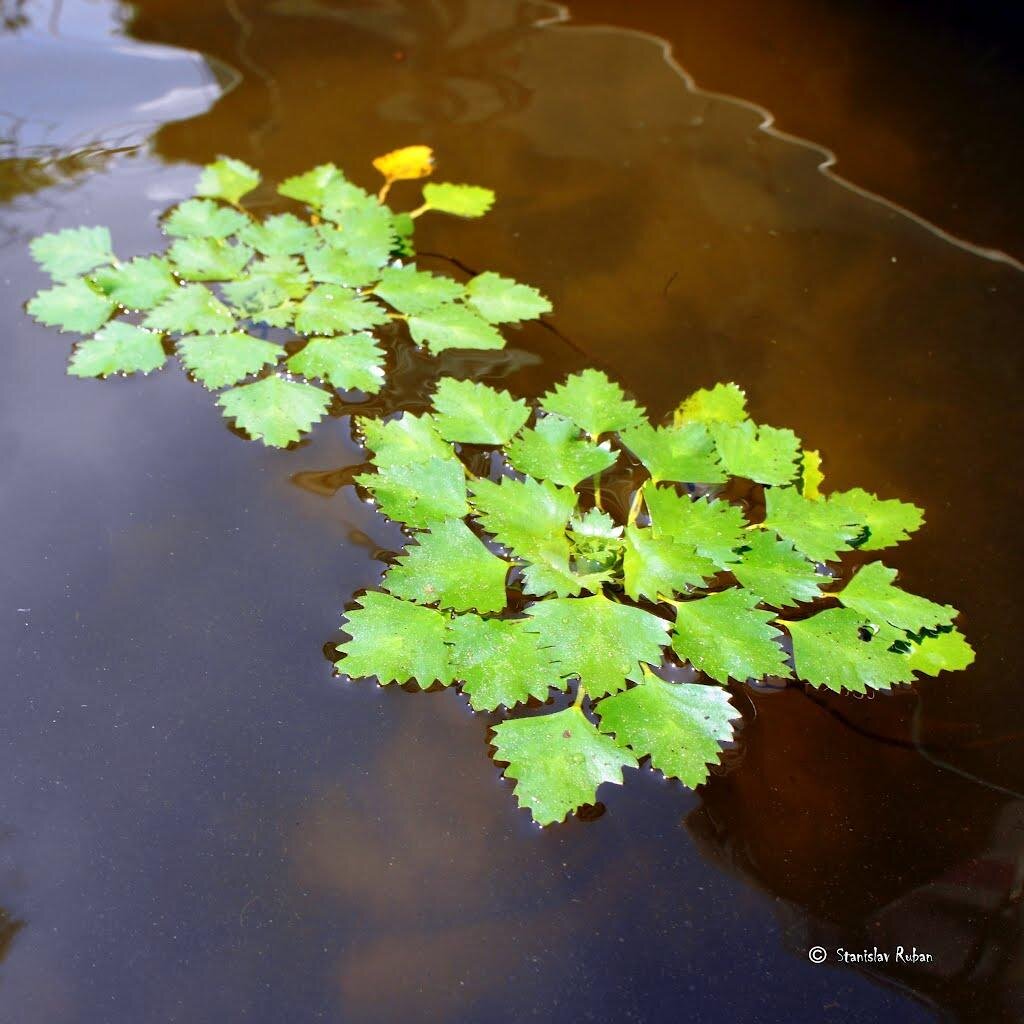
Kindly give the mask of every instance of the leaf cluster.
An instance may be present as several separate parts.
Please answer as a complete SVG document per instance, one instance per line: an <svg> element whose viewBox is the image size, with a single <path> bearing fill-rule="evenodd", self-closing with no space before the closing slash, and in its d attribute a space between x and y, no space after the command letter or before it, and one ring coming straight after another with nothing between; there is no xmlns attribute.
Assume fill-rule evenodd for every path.
<svg viewBox="0 0 1024 1024"><path fill-rule="evenodd" d="M358 423L371 458L358 480L386 517L406 527L410 542L384 573L379 591L366 592L347 616L337 669L348 677L374 677L382 684L459 685L474 711L522 711L496 724L492 742L521 803L542 826L594 801L601 782L621 783L623 770L648 757L652 767L690 787L702 783L732 737L738 713L726 687L733 682L795 679L838 692L866 693L969 664L974 654L954 623L957 610L908 593L895 584L896 572L869 554L904 540L924 522L916 506L858 489L823 494L821 460L791 431L756 423L748 417L744 392L731 383L699 391L682 402L669 425L659 426L605 374L587 369L551 389L534 411L514 396L477 381L441 378L430 411ZM601 478L626 483L627 500L602 502ZM836 564L845 552L861 564L854 573ZM694 681L668 682L675 670L690 668ZM557 697L575 687L575 701ZM470 468L490 465L485 477Z"/></svg>
<svg viewBox="0 0 1024 1024"><path fill-rule="evenodd" d="M497 349L505 346L501 325L537 318L551 308L539 291L488 271L465 281L417 267L412 242L414 219L431 210L463 217L481 217L495 200L491 191L470 185L427 184L421 205L408 213L396 213L384 203L392 182L422 177L433 170L433 155L427 147L413 145L373 161L386 180L376 196L349 180L331 163L287 179L277 189L280 196L304 204L304 216L282 211L261 218L239 204L262 184L259 172L239 160L223 157L202 170L193 197L174 206L161 221L169 243L164 253L118 261L106 227L71 228L37 237L30 245L32 256L54 281L28 301L27 310L39 323L89 336L76 345L68 367L72 376L91 377L151 372L164 366L172 350L195 381L218 394L217 404L246 434L278 448L295 442L323 416L338 392L375 395L385 385L385 337L393 337L404 321L413 342L435 355L450 349Z"/></svg>

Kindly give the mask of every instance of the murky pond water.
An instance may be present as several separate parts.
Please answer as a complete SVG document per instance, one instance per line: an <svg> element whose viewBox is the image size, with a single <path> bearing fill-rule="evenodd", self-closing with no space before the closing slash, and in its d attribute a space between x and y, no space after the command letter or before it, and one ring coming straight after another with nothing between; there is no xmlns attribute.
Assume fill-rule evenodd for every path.
<svg viewBox="0 0 1024 1024"><path fill-rule="evenodd" d="M1022 1013L1021 852L1024 847L1024 712L1015 669L1020 337L1024 324L1024 274L956 246L889 206L861 197L820 173L821 152L762 133L756 109L694 92L652 39L558 22L553 7L508 1L144 3L132 11L85 0L51 10L24 4L25 22L0 35L0 79L11 115L0 133L0 264L6 369L1 383L5 775L0 786L0 1018L21 1024L278 1021L843 1021L1019 1020ZM24 318L20 305L41 283L24 243L40 230L109 222L121 253L159 248L158 213L189 192L197 166L223 151L252 162L272 181L329 159L356 173L378 152L414 141L433 145L446 179L491 185L501 201L484 221L424 223L420 247L532 282L553 298L557 333L534 325L512 334L509 351L471 364L529 396L581 365L603 365L659 415L696 386L738 380L758 420L790 426L824 454L831 487L865 486L925 506L928 526L894 556L908 588L957 605L980 656L972 669L874 700L736 690L745 718L739 749L697 795L642 771L601 792L608 813L541 832L527 823L485 753L490 722L450 692L422 696L335 681L322 652L352 594L380 578L374 550L396 546L392 532L350 489L326 486L331 471L362 461L344 418L328 422L297 450L273 452L230 433L207 394L177 373L88 383L65 377L68 341ZM856 950L918 947L931 964L812 965L806 951L814 944ZM391 403L417 402L434 375L468 365L451 353L404 378Z"/></svg>

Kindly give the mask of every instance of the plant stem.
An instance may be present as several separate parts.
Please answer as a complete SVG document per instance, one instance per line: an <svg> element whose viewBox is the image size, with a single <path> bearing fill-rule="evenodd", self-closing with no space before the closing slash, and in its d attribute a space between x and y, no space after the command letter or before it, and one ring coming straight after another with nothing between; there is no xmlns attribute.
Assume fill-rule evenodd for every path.
<svg viewBox="0 0 1024 1024"><path fill-rule="evenodd" d="M388 196L391 186L393 183L393 179L388 178L381 187L377 197L379 202L383 204Z"/></svg>
<svg viewBox="0 0 1024 1024"><path fill-rule="evenodd" d="M638 489L631 505L628 516L627 525L633 525L635 522L642 506L644 491L647 481L645 481Z"/></svg>
<svg viewBox="0 0 1024 1024"><path fill-rule="evenodd" d="M410 218L415 219L432 208L429 202L425 202L420 206L409 213Z"/></svg>
<svg viewBox="0 0 1024 1024"><path fill-rule="evenodd" d="M582 703L586 696L586 691L584 686L581 681L578 685L577 694L574 702L573 707L577 709L581 709Z"/></svg>
<svg viewBox="0 0 1024 1024"><path fill-rule="evenodd" d="M600 471L593 476L594 499L595 507L602 510L601 485L601 473ZM597 445L599 434L593 433L589 435L591 442Z"/></svg>

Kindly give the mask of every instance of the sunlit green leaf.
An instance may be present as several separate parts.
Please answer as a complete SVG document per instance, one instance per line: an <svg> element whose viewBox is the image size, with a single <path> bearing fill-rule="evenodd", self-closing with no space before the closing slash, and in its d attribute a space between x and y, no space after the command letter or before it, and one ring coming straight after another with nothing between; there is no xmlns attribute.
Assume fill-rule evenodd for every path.
<svg viewBox="0 0 1024 1024"><path fill-rule="evenodd" d="M545 395L540 406L549 413L555 413L574 422L585 432L593 437L638 425L643 419L643 412L637 404L626 397L621 388L600 371L589 369L572 375Z"/></svg>
<svg viewBox="0 0 1024 1024"><path fill-rule="evenodd" d="M913 666L908 655L890 650L893 638L891 631L874 632L860 613L850 608L832 608L803 620L784 623L792 638L795 670L801 680L839 692L847 690L861 694L869 689L889 689L892 684L910 681L913 677Z"/></svg>
<svg viewBox="0 0 1024 1024"><path fill-rule="evenodd" d="M676 426L655 429L645 422L621 432L622 443L633 452L649 472L653 481L670 481L707 484L723 482L726 478L719 460L714 440L703 423L692 422Z"/></svg>
<svg viewBox="0 0 1024 1024"><path fill-rule="evenodd" d="M363 432L365 445L373 454L372 462L378 467L393 465L402 465L434 458L451 460L455 458L453 447L441 437L436 420L430 414L414 415L407 412L398 417L386 420L371 418L363 418L358 421Z"/></svg>
<svg viewBox="0 0 1024 1024"><path fill-rule="evenodd" d="M821 469L822 460L819 452L815 450L804 450L801 457L800 470L800 483L802 496L810 500L818 500L823 496L820 487L824 480L824 475Z"/></svg>
<svg viewBox="0 0 1024 1024"><path fill-rule="evenodd" d="M915 633L925 629L951 625L958 612L950 606L943 606L907 592L894 585L896 570L886 567L879 561L861 567L847 585L835 594L843 605L856 611L863 617L877 624L887 623L899 629Z"/></svg>
<svg viewBox="0 0 1024 1024"><path fill-rule="evenodd" d="M965 669L974 662L975 652L959 630L952 629L932 635L925 635L910 645L908 660L912 670L935 676L942 671L957 671Z"/></svg>
<svg viewBox="0 0 1024 1024"><path fill-rule="evenodd" d="M450 519L431 524L428 530L417 535L417 544L408 549L385 574L382 586L395 596L422 604L437 604L442 608L464 611L475 610L481 614L503 610L506 603L505 583L510 564L492 554L461 519Z"/></svg>
<svg viewBox="0 0 1024 1024"><path fill-rule="evenodd" d="M335 663L338 671L354 678L376 677L381 684L415 682L423 689L437 681L449 683L448 648L445 644L446 617L436 610L403 601L388 594L369 592L360 597L360 605L348 612L343 626L351 639L337 646L342 658Z"/></svg>
<svg viewBox="0 0 1024 1024"><path fill-rule="evenodd" d="M210 389L218 389L237 382L269 365L275 364L284 350L279 345L253 337L241 332L185 337L179 341L177 348L182 363L201 384Z"/></svg>
<svg viewBox="0 0 1024 1024"><path fill-rule="evenodd" d="M330 402L330 395L313 385L286 380L274 374L262 380L235 387L221 394L217 401L227 417L234 418L238 427L272 447L284 447L296 440L324 415Z"/></svg>
<svg viewBox="0 0 1024 1024"><path fill-rule="evenodd" d="M385 353L370 334L360 333L350 335L322 338L311 338L299 352L289 358L287 364L290 371L312 379L318 378L341 390L358 389L368 394L380 392L384 382Z"/></svg>
<svg viewBox="0 0 1024 1024"><path fill-rule="evenodd" d="M450 647L450 664L452 677L463 682L463 688L474 710L491 711L500 706L510 708L533 697L544 701L552 687L563 691L567 686L549 652L541 643L540 637L526 628L530 624L525 620L485 619L473 614L454 616L448 627L447 642Z"/></svg>
<svg viewBox="0 0 1024 1024"><path fill-rule="evenodd" d="M745 543L747 525L740 508L726 501L707 498L695 500L679 494L673 487L656 487L649 485L644 488L644 500L650 515L651 525L655 537L669 537L694 547L698 553L708 558L721 568L731 568L740 558L736 551Z"/></svg>
<svg viewBox="0 0 1024 1024"><path fill-rule="evenodd" d="M536 289L492 272L485 272L471 279L466 286L468 302L485 320L496 324L532 320L552 311L551 302Z"/></svg>
<svg viewBox="0 0 1024 1024"><path fill-rule="evenodd" d="M739 423L712 423L710 428L720 456L722 465L730 475L746 478L762 484L779 485L791 482L796 476L796 461L800 453L800 441L791 430L757 425L748 419Z"/></svg>
<svg viewBox="0 0 1024 1024"><path fill-rule="evenodd" d="M377 473L367 473L356 477L356 482L370 491L385 516L414 528L426 528L441 520L464 517L468 511L466 501L465 470L456 458L433 458L409 464L394 464L382 466Z"/></svg>
<svg viewBox="0 0 1024 1024"><path fill-rule="evenodd" d="M710 389L700 388L682 402L676 410L674 416L675 425L693 421L707 424L714 423L737 424L747 419L745 392L734 383L718 383Z"/></svg>
<svg viewBox="0 0 1024 1024"><path fill-rule="evenodd" d="M366 330L387 322L388 316L380 305L362 298L354 291L339 285L323 284L317 286L302 300L295 317L295 326L298 331L305 334L351 333Z"/></svg>
<svg viewBox="0 0 1024 1024"><path fill-rule="evenodd" d="M454 303L438 307L422 314L410 317L408 323L411 336L416 343L425 346L435 355L446 350L454 348L483 350L504 348L505 340L498 330L465 306Z"/></svg>
<svg viewBox="0 0 1024 1024"><path fill-rule="evenodd" d="M583 598L555 598L533 603L525 611L533 624L529 628L539 634L544 645L548 647L563 674L577 676L589 695L595 698L624 689L629 680L640 681L642 664L655 665L661 663L663 647L668 643L669 622L641 609L618 603L599 594Z"/></svg>
<svg viewBox="0 0 1024 1024"><path fill-rule="evenodd" d="M189 333L224 333L235 327L235 319L231 311L212 294L209 289L199 283L178 288L147 315L144 326L170 332Z"/></svg>
<svg viewBox="0 0 1024 1024"><path fill-rule="evenodd" d="M782 633L769 624L775 617L775 613L757 608L758 596L738 588L730 589L681 603L676 607L676 623L672 644L677 654L710 677L724 684L731 678L741 682L753 678L774 677L791 678L782 647L777 642Z"/></svg>
<svg viewBox="0 0 1024 1024"><path fill-rule="evenodd" d="M263 221L250 221L237 233L240 241L265 255L274 256L294 255L316 245L319 237L312 226L290 213L271 216Z"/></svg>
<svg viewBox="0 0 1024 1024"><path fill-rule="evenodd" d="M324 215L340 223L340 229L336 232L321 232L321 236L333 247L342 249L357 262L381 267L387 262L397 239L391 212L373 200L342 208L325 206Z"/></svg>
<svg viewBox="0 0 1024 1024"><path fill-rule="evenodd" d="M613 734L618 743L629 747L637 757L649 755L653 767L693 788L707 781L708 766L719 763L722 743L734 740L733 722L740 714L730 702L728 692L715 686L688 683L672 684L647 673L642 684L603 700L597 705L601 732Z"/></svg>
<svg viewBox="0 0 1024 1024"><path fill-rule="evenodd" d="M572 707L560 712L502 722L494 729L495 760L509 764L504 773L505 777L516 781L515 794L520 807L529 810L535 822L543 826L564 820L566 815L595 800L598 787L605 782L622 784L622 768L638 766L630 752L599 732L577 708Z"/></svg>
<svg viewBox="0 0 1024 1024"><path fill-rule="evenodd" d="M110 317L114 310L114 303L106 296L93 289L81 277L38 292L27 304L27 312L40 323L58 328L62 331L74 331L82 333L90 333L99 329Z"/></svg>
<svg viewBox="0 0 1024 1024"><path fill-rule="evenodd" d="M523 431L505 447L507 460L517 470L532 477L563 485L574 486L580 481L606 469L616 461L617 453L612 451L607 443L599 445L583 438L579 429L573 422L558 415L548 415L540 418L534 428Z"/></svg>
<svg viewBox="0 0 1024 1024"><path fill-rule="evenodd" d="M69 364L68 374L81 377L104 377L114 374L148 373L160 368L168 358L161 343L161 335L121 321L114 321L101 328L93 338L81 343L76 347Z"/></svg>
<svg viewBox="0 0 1024 1024"><path fill-rule="evenodd" d="M632 525L625 530L623 561L624 588L628 596L635 600L642 598L657 601L660 595L668 596L704 586L706 580L716 575L717 567L711 560L697 553L694 546L668 537L655 537L653 530Z"/></svg>
<svg viewBox="0 0 1024 1024"><path fill-rule="evenodd" d="M235 204L245 195L257 187L261 179L259 172L240 160L228 157L221 157L215 162L204 167L196 187L196 195L206 197L223 199L230 203Z"/></svg>
<svg viewBox="0 0 1024 1024"><path fill-rule="evenodd" d="M496 200L493 190L477 186L447 183L427 183L423 189L424 201L435 211L468 218L475 218L485 215Z"/></svg>
<svg viewBox="0 0 1024 1024"><path fill-rule="evenodd" d="M344 285L351 288L364 287L377 281L380 276L380 269L374 265L358 261L342 249L325 245L318 248L310 249L305 252L305 260L313 280L319 282Z"/></svg>
<svg viewBox="0 0 1024 1024"><path fill-rule="evenodd" d="M239 279L254 252L248 246L207 238L182 238L176 240L168 250L168 258L174 263L176 272L182 279L190 281L230 281Z"/></svg>
<svg viewBox="0 0 1024 1024"><path fill-rule="evenodd" d="M139 257L115 267L104 267L94 272L90 277L91 283L116 303L126 309L135 310L149 310L168 297L178 285L166 260L155 257Z"/></svg>
<svg viewBox="0 0 1024 1024"><path fill-rule="evenodd" d="M105 227L76 227L38 236L31 241L30 250L34 259L54 280L59 282L68 281L101 265L115 262L109 230Z"/></svg>
<svg viewBox="0 0 1024 1024"><path fill-rule="evenodd" d="M837 492L830 495L831 503L846 510L857 523L867 528L868 534L866 540L855 545L861 550L877 550L897 544L905 540L924 523L923 511L912 504L893 499L880 499L859 487L845 492Z"/></svg>
<svg viewBox="0 0 1024 1024"><path fill-rule="evenodd" d="M326 163L313 168L307 172L287 178L279 185L277 190L280 195L291 198L315 208L319 208L333 185L346 182L345 175L332 163Z"/></svg>
<svg viewBox="0 0 1024 1024"><path fill-rule="evenodd" d="M407 314L421 314L451 302L463 294L463 286L454 279L419 270L412 266L397 268L387 268L380 273L380 282L374 287L374 293L398 311Z"/></svg>
<svg viewBox="0 0 1024 1024"><path fill-rule="evenodd" d="M781 537L792 542L797 549L814 561L821 562L836 560L840 551L851 549L851 543L861 531L856 515L843 505L828 498L810 500L803 497L798 489L793 487L780 488L772 487L765 492L766 516L762 525L767 529L773 530Z"/></svg>
<svg viewBox="0 0 1024 1024"><path fill-rule="evenodd" d="M766 531L752 531L747 534L739 563L730 567L739 583L767 604L782 607L815 600L821 596L821 586L830 581L830 577L818 574L813 564L796 551L790 542L777 539Z"/></svg>
<svg viewBox="0 0 1024 1024"><path fill-rule="evenodd" d="M479 382L443 377L437 383L433 399L437 428L445 439L453 442L488 445L504 444L520 429L529 417L529 409L525 401L513 398L507 391L500 391Z"/></svg>
<svg viewBox="0 0 1024 1024"><path fill-rule="evenodd" d="M570 515L576 507L577 498L572 489L530 479L519 481L503 477L499 483L483 479L473 480L470 486L475 516L484 528L501 543L516 553L526 557L539 546L564 537L565 528ZM567 539L564 550L568 550Z"/></svg>
<svg viewBox="0 0 1024 1024"><path fill-rule="evenodd" d="M163 222L163 230L171 237L224 239L237 232L249 222L249 218L242 212L209 199L190 199L173 208L170 214Z"/></svg>

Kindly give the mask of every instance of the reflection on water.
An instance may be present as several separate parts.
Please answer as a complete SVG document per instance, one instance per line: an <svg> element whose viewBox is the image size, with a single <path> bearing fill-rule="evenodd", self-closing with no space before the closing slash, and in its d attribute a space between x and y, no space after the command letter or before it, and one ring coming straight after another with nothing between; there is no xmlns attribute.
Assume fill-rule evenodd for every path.
<svg viewBox="0 0 1024 1024"><path fill-rule="evenodd" d="M678 1020L681 1011L712 1021L1020 1019L1020 810L1024 776L1011 601L1020 475L1008 469L1020 418L1015 393L1024 280L1014 269L981 260L820 176L816 153L764 135L752 110L689 91L653 42L605 30L536 23L550 8L479 0L439 3L188 3L145 0L126 26L136 42L205 54L243 76L207 113L162 128L134 157L105 150L74 177L20 196L0 209L2 230L14 239L81 222L110 223L119 252L158 248L157 211L189 192L196 165L227 151L279 178L325 159L358 169L379 152L414 139L436 147L443 177L494 186L500 202L483 222L423 221L420 246L535 283L555 300L557 335L537 326L515 333L509 352L427 363L410 352L381 408L423 404L433 373L470 373L535 396L568 370L596 362L624 381L657 417L689 390L725 378L745 384L757 419L789 425L824 453L831 487L868 486L925 506L929 524L898 556L905 585L962 607L980 657L971 671L873 701L750 692L738 758L696 796L640 770L605 795L605 816L539 832L515 809L496 768L483 757L489 723L449 692L422 697L333 681L320 649L353 592L380 579L374 551L397 547L398 535L340 482L362 456L340 417L295 452L272 452L234 437L202 391L176 374L92 383L64 376L67 342L21 316L40 278L20 244L3 249L8 356L0 412L6 482L0 513L6 568L3 650L12 652L3 729L5 854L17 871L0 877L0 902L24 922L1 972L0 1016L28 1024L107 1021ZM927 971L814 967L805 955L812 943L853 948L899 942L935 953ZM15 146L22 171L45 172Z"/></svg>

